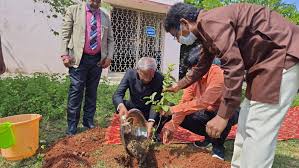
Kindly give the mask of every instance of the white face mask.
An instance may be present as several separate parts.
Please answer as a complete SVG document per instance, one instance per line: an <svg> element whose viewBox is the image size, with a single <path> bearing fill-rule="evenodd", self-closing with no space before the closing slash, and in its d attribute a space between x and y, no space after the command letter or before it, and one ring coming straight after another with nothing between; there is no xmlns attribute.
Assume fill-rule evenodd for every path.
<svg viewBox="0 0 299 168"><path fill-rule="evenodd" d="M186 37L182 35L179 37L179 43L187 45L192 45L197 39L197 38L191 31ZM182 30L182 26L180 26L181 31Z"/></svg>
<svg viewBox="0 0 299 168"><path fill-rule="evenodd" d="M196 41L197 38L191 31L187 37L183 36L180 36L179 38L179 42L182 43L180 44L191 45Z"/></svg>

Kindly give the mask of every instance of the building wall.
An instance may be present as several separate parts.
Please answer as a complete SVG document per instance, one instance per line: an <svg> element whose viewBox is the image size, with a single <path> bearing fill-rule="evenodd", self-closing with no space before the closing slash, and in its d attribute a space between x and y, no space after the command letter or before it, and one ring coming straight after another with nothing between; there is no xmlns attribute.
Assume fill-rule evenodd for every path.
<svg viewBox="0 0 299 168"><path fill-rule="evenodd" d="M48 9L47 5L34 3L33 0L0 0L0 34L2 42L2 46L5 62L9 71L12 72L18 72L29 73L38 72L61 73L66 72L66 68L62 64L59 58L59 52L60 42L59 37L54 35L50 30L52 28L56 30L60 30L61 21L61 17L54 19L47 19L46 15ZM44 14L40 12L44 10Z"/></svg>
<svg viewBox="0 0 299 168"><path fill-rule="evenodd" d="M147 0L150 1L160 3L167 4L168 5L172 5L179 2L183 2L183 0Z"/></svg>
<svg viewBox="0 0 299 168"><path fill-rule="evenodd" d="M163 63L163 69L164 71L167 70L167 66L170 64L175 64L175 69L172 74L177 80L179 76L179 68L180 50L180 44L168 33L166 33L165 36L164 52ZM179 2L183 2L183 0L150 0L148 1L153 1L159 3L163 3L169 5L168 9L171 5L173 5Z"/></svg>
<svg viewBox="0 0 299 168"><path fill-rule="evenodd" d="M177 80L179 76L179 68L180 50L180 44L175 40L174 40L173 36L168 33L166 33L165 36L165 40L164 55L162 60L163 62L163 71L166 71L169 64L175 64L175 69L172 73L173 77L174 76Z"/></svg>
<svg viewBox="0 0 299 168"><path fill-rule="evenodd" d="M13 72L32 73L36 72L57 73L66 73L67 69L61 63L59 50L60 48L60 40L59 36L55 36L50 30L53 29L59 32L62 22L62 16L58 16L58 18L47 19L46 15L50 14L48 5L35 3L31 0L0 0L0 33L4 58L9 72ZM169 34L165 34L165 43L163 63L163 70L167 69L167 65L174 62L178 67L179 53L179 45ZM138 0L144 2L150 2L168 9L170 5L183 0ZM178 68L177 69L174 73L174 76L178 76ZM107 74L107 69L103 74ZM138 1L136 0L129 0L132 1ZM43 10L43 13L39 12Z"/></svg>

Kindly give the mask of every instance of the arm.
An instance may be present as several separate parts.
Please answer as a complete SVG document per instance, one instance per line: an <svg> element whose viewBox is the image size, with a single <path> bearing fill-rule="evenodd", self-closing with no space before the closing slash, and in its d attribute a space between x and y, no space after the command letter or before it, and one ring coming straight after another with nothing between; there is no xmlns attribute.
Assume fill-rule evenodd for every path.
<svg viewBox="0 0 299 168"><path fill-rule="evenodd" d="M201 97L198 97L190 101L183 103L180 104L171 108L171 112L173 113L172 119L166 127L167 128L172 131L176 129L183 121L185 117L186 116L198 111L205 110L209 107L213 106L221 97L224 83L223 80L223 74L219 67L213 67L209 72L207 82L208 88L207 86L206 90Z"/></svg>
<svg viewBox="0 0 299 168"><path fill-rule="evenodd" d="M214 37L213 41L217 47L221 52L220 57L221 63L221 67L224 72L224 87L222 99L218 112L218 116L222 118L227 119L232 115L235 109L239 107L241 100L242 86L244 78L244 70L245 70L242 56L239 49L238 44L235 40L236 38L234 27L231 26L236 24L224 23L211 20L202 20L203 29L212 37ZM218 28L211 30L211 28L215 28L216 27Z"/></svg>
<svg viewBox="0 0 299 168"><path fill-rule="evenodd" d="M68 9L67 7L66 13L64 17L64 21L62 27L61 36L62 40L61 47L61 56L65 55L69 55L69 52L68 45L70 41L73 30L73 26L74 22L73 19L73 15L71 11L71 7L69 7Z"/></svg>
<svg viewBox="0 0 299 168"><path fill-rule="evenodd" d="M107 38L108 42L107 40L108 50L108 58L112 60L113 59L114 47L114 39L113 32L112 28L111 21L110 19L106 19L108 20L108 40ZM107 17L109 18L108 15Z"/></svg>
<svg viewBox="0 0 299 168"><path fill-rule="evenodd" d="M193 84L185 89L183 90L183 94L179 104L186 103L184 102L190 101L195 97L194 93L195 94L194 90L195 90L196 83Z"/></svg>
<svg viewBox="0 0 299 168"><path fill-rule="evenodd" d="M117 111L119 105L124 103L123 99L125 95L126 91L129 87L129 76L130 78L129 70L128 70L121 81L117 89L114 94L112 99L113 101L113 103Z"/></svg>

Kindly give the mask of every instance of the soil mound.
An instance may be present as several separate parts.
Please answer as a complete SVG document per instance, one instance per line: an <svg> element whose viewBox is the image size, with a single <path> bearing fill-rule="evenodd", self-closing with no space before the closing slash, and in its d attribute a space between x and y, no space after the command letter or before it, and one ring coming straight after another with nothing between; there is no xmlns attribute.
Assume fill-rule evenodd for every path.
<svg viewBox="0 0 299 168"><path fill-rule="evenodd" d="M84 167L88 168L95 167L117 168L121 167L126 168L138 168L138 162L127 155L122 145L109 145L105 144L105 129L101 128L95 128L74 136L66 137L56 142L45 154L43 165L44 168L80 168ZM213 159L208 151L199 149L187 144L182 144L160 145L156 144L155 147L150 149L148 157L146 159L146 164L141 166L148 168L162 168L167 167L190 168L229 168L231 163L214 158Z"/></svg>

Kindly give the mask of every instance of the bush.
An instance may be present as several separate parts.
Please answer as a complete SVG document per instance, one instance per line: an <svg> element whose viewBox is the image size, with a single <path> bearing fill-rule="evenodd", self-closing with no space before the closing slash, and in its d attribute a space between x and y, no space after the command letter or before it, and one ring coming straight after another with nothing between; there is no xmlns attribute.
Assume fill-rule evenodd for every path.
<svg viewBox="0 0 299 168"><path fill-rule="evenodd" d="M43 120L49 120L55 122L60 119L66 122L66 113L67 101L69 85L69 78L64 76L56 75L51 75L36 73L31 76L27 76L19 75L15 77L10 77L0 80L0 117L4 117L18 114L22 114L35 113L43 115ZM113 114L115 110L112 101L112 96L118 85L111 85L106 80L99 85L98 93L97 106L97 111L95 115L95 118L101 127L106 127L110 118ZM182 94L182 90L173 98L177 104L180 99ZM298 106L299 102L299 97L297 96L292 106ZM128 93L125 97L128 98ZM243 93L244 96L244 90Z"/></svg>
<svg viewBox="0 0 299 168"><path fill-rule="evenodd" d="M50 75L46 74L36 73L31 76L27 76L19 75L15 77L10 77L0 80L0 93L1 97L0 106L0 117L11 116L11 115L22 114L35 113L43 115L43 120L49 120L66 119L66 113L67 101L69 85L69 78L64 76L56 75ZM97 118L102 125L106 125L106 119L111 116L114 111L111 98L117 86L110 85L106 82L99 84L97 106Z"/></svg>
<svg viewBox="0 0 299 168"><path fill-rule="evenodd" d="M58 119L63 117L65 112L67 99L67 87L66 87L69 83L69 81L62 77L58 75L47 75L45 74L37 73L32 76L27 76L19 75L15 77L10 77L0 80L0 92L1 96L0 107L0 117L2 117L19 114L36 113L43 115L44 119Z"/></svg>

